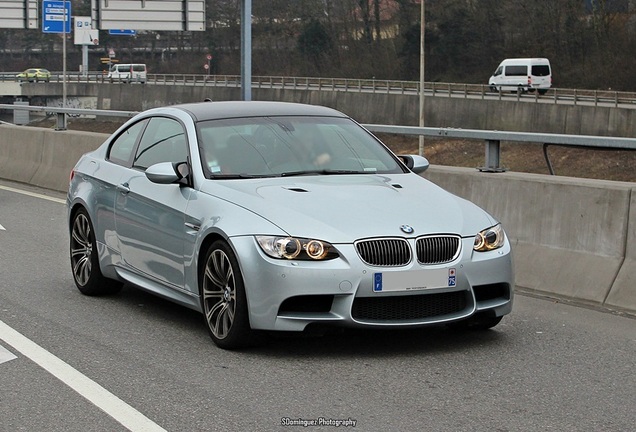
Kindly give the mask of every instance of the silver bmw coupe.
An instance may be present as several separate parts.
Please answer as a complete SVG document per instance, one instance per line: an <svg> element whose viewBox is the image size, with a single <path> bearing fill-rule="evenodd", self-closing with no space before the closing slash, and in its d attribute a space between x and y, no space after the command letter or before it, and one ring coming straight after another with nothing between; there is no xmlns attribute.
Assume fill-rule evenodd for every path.
<svg viewBox="0 0 636 432"><path fill-rule="evenodd" d="M418 175L428 167L427 159L414 155L396 156L383 143L345 114L326 107L276 102L204 102L150 109L129 120L93 152L83 155L72 171L67 199L72 276L80 292L87 295L115 294L126 283L201 312L212 340L220 347L230 349L248 345L260 331L303 331L314 327L335 326L396 329L438 324L485 329L495 326L512 308L514 280L511 246L499 222L472 203L451 194Z"/></svg>

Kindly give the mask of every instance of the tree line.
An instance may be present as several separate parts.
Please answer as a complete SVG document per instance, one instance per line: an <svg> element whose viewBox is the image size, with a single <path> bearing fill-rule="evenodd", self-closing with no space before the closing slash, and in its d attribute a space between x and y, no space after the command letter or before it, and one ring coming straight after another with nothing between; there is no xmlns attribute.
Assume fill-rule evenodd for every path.
<svg viewBox="0 0 636 432"><path fill-rule="evenodd" d="M470 83L485 83L501 60L510 57L548 57L553 65L554 87L636 91L636 0L425 0L425 76L427 81ZM259 75L309 76L419 80L420 22L421 0L252 0L252 74ZM206 32L171 32L151 31L139 32L135 37L115 36L100 31L100 45L90 49L90 69L102 68L100 61L111 47L121 62L146 62L151 73L169 73L204 74L207 54L211 55L210 74L240 74L240 18L241 0L206 0ZM45 34L34 30L4 30L0 35L1 68L5 71L37 66L61 71L61 56L44 54L59 51L60 35ZM73 0L73 15L90 15L90 0ZM81 60L80 48L70 44L69 69Z"/></svg>

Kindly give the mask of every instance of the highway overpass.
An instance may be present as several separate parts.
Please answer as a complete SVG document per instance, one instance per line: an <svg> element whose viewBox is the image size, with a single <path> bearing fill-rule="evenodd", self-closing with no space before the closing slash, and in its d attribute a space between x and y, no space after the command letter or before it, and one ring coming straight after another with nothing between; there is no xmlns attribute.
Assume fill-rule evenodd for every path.
<svg viewBox="0 0 636 432"><path fill-rule="evenodd" d="M623 137L636 137L636 95L613 92L599 92L553 89L544 96L488 93L485 86L449 85L429 83L431 87L426 89L425 126L455 128ZM273 100L305 103L329 106L347 113L361 122L372 124L419 125L419 97L416 89L408 86L409 82L382 82L347 80L315 80L292 78L257 77L252 90L252 100ZM204 77L184 76L150 76L147 84L110 82L96 79L83 82L66 82L67 106L76 108L139 111L162 105L200 101L206 98L219 101L240 99L240 84L236 78L215 79ZM4 103L17 97L37 105L60 106L64 91L62 82L20 84L6 81L0 83L0 95L4 95Z"/></svg>

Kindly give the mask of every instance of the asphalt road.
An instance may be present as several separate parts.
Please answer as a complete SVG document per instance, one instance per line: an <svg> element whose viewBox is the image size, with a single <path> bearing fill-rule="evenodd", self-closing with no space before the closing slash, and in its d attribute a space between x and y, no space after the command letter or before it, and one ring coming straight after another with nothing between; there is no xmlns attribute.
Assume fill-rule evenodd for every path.
<svg viewBox="0 0 636 432"><path fill-rule="evenodd" d="M454 431L632 431L636 422L636 319L549 300L517 295L513 312L495 330L483 332L454 332L441 327L399 332L352 331L320 337L280 336L247 351L229 352L216 348L209 338L199 314L128 287L115 297L93 298L82 296L73 285L68 258L68 238L63 194L0 181L0 431L256 431L283 430ZM308 426L314 420L323 426ZM17 189L37 194L18 193Z"/></svg>

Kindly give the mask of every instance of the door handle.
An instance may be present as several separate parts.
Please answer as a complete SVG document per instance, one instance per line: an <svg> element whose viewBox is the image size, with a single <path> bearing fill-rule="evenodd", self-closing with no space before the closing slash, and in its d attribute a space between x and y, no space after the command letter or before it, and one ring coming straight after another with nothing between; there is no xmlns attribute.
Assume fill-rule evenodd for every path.
<svg viewBox="0 0 636 432"><path fill-rule="evenodd" d="M126 194L130 192L129 184L127 183L122 183L117 186L117 190L123 194Z"/></svg>

